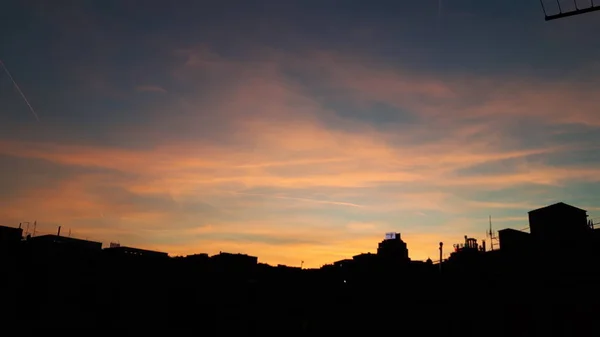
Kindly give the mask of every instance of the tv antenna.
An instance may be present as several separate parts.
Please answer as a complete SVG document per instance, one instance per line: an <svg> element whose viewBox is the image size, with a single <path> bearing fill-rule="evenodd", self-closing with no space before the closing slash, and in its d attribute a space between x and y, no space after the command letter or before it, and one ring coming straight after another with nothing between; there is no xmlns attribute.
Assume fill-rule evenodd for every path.
<svg viewBox="0 0 600 337"><path fill-rule="evenodd" d="M26 226L25 232L25 236L27 236L29 234L29 230L30 222L22 222L22 223L21 222L19 226L20 226L21 229L21 224L23 224L27 225Z"/></svg>
<svg viewBox="0 0 600 337"><path fill-rule="evenodd" d="M493 241L496 241L496 245L499 240L492 228L491 214L489 217L489 228L487 232L486 233L486 239L489 239L490 247L491 251L495 250L494 249L495 242Z"/></svg>
<svg viewBox="0 0 600 337"><path fill-rule="evenodd" d="M561 6L561 0L540 0L541 5L545 16L545 21L549 21L563 18L592 12L600 10L600 0L588 0L587 2L590 6L581 7L577 0L568 0L568 3L572 3L572 5L566 6L568 4L563 0ZM556 10L553 14L549 14L547 7L551 2L556 4L557 13Z"/></svg>

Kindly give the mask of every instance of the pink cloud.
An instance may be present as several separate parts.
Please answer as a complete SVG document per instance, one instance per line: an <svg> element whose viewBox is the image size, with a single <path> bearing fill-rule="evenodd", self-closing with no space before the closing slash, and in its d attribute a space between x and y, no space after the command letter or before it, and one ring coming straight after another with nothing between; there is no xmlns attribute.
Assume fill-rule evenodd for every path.
<svg viewBox="0 0 600 337"><path fill-rule="evenodd" d="M182 66L172 71L174 78L198 91L175 99L172 104L182 114L165 114L165 106L149 112L151 123L132 131L157 141L153 148L133 150L87 145L0 140L0 154L26 158L37 158L64 165L107 169L131 175L135 180L115 179L110 174L82 174L71 177L52 190L40 187L23 197L10 200L0 213L0 219L38 218L43 223L63 223L83 234L107 241L127 236L137 244L180 254L234 250L259 255L262 261L293 264L302 259L315 266L375 249L382 232L397 229L404 232L413 259L435 258L438 241L451 242L472 231L480 231L479 219L471 219L463 215L473 210L511 208L515 205L492 202L471 202L455 196L461 192L492 188L499 189L529 183L558 186L572 180L597 182L600 169L578 167L568 169L523 161L505 173L471 176L456 175L458 169L505 159L523 159L535 154L553 154L571 151L574 147L553 145L514 150L516 143L502 132L521 118L545 118L550 123L579 123L600 125L594 109L598 101L590 90L561 83L544 84L530 79L441 78L412 71L395 69L330 53L299 57L276 53L267 54L264 61L242 62L230 61L206 49L179 52L185 57ZM324 75L330 86L350 90L349 102L383 101L427 119L427 128L412 128L399 133L392 128L380 129L366 123L342 119L309 94L304 87L284 76L281 67L288 64ZM166 196L182 209L186 202L209 203L223 213L211 218L190 215L177 208L163 210L143 208L132 201L117 200L109 191L93 189L99 186L111 186L140 197ZM381 214L437 211L450 217L429 230L419 224L423 216L397 225L392 217L382 222L340 220L309 211L326 209L381 218ZM302 238L305 242L283 245L261 242L245 242L223 239L229 233L263 236L275 240ZM198 137L178 138L171 119L189 127ZM220 79L217 90L202 88L196 79L201 75ZM308 210L302 219L291 219L275 211ZM489 119L466 125L461 122L472 117ZM296 194L308 190L325 194L319 197ZM204 137L205 131L215 131L216 138ZM384 190L390 185L400 186L392 193ZM216 235L216 240L202 240L203 235ZM403 190L407 185L418 190ZM437 135L425 142L423 137ZM563 113L570 108L573 114Z"/></svg>
<svg viewBox="0 0 600 337"><path fill-rule="evenodd" d="M335 87L351 90L354 94L348 97L359 103L363 101L379 101L394 105L425 118L434 125L438 122L455 125L461 123L465 118L482 117L489 118L489 123L509 122L521 118L537 118L546 123L578 123L596 126L600 126L600 118L594 111L600 102L598 86L587 82L578 82L567 79L563 81L510 76L488 78L467 74L457 77L453 75L427 74L422 72L390 66L365 57L348 56L329 52L317 52L309 55L289 56L294 64L308 72L317 72Z"/></svg>

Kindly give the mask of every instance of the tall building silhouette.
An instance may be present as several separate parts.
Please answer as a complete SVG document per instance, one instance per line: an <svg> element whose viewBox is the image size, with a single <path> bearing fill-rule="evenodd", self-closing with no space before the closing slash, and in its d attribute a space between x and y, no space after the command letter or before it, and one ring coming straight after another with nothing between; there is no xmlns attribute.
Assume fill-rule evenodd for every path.
<svg viewBox="0 0 600 337"><path fill-rule="evenodd" d="M401 238L401 233L387 233L384 240L379 243L377 251L378 256L387 260L392 260L402 262L406 261L406 262L410 261L407 245Z"/></svg>

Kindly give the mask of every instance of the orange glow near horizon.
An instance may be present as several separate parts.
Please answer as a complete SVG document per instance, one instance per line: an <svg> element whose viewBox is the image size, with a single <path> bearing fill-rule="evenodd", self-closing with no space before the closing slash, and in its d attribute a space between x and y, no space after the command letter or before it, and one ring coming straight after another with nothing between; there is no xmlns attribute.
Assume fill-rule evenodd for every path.
<svg viewBox="0 0 600 337"><path fill-rule="evenodd" d="M49 123L22 127L33 134L44 127L49 138L32 140L0 138L0 156L14 162L0 210L0 224L14 226L23 221L38 221L38 233L53 233L58 225L78 237L168 252L172 255L227 252L251 254L268 263L315 267L364 252L374 252L386 232L401 232L413 260L437 259L438 242L443 241L449 248L466 234L482 239L488 225L487 216L491 213L497 227L527 227L526 211L552 202L566 195L552 195L568 182L597 183L600 179L598 166L549 164L545 158L598 148L597 144L583 140L566 144L546 140L526 146L510 131L543 116L556 134L567 133L570 124L600 127L600 115L596 113L600 97L582 86L537 81L529 78L455 78L362 63L332 52L315 52L300 56L258 50L265 62L247 63L227 59L205 48L177 52L187 59L169 71L174 81L186 87L187 93L172 93L169 88L146 83L131 89L134 94L163 96L162 104L147 104L139 126L114 126L113 137L135 137L143 146L119 146L54 137L65 129ZM408 113L407 122L379 125L339 115L335 109L312 96L307 88L283 75L283 68L291 65L301 70L322 69L323 83L344 93L341 101L376 112L379 103ZM218 92L199 82L206 75L220 79Z"/></svg>

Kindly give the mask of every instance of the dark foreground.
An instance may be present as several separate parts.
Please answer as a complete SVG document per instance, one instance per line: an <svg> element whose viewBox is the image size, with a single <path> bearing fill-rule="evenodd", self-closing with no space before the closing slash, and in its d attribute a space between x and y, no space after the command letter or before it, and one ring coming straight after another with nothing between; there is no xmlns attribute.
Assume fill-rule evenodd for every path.
<svg viewBox="0 0 600 337"><path fill-rule="evenodd" d="M598 299L598 278L593 273L548 277L535 274L503 276L472 276L448 272L444 276L429 274L411 278L399 274L355 275L346 282L337 274L323 271L264 272L250 275L230 272L210 273L179 268L171 265L109 265L94 261L48 265L4 262L1 281L4 295L2 301L5 336L16 335L17 327L28 330L73 332L90 331L96 333L185 336L214 335L264 335L269 333L314 335L324 333L343 335L386 333L410 336L550 336L600 336L600 303Z"/></svg>

